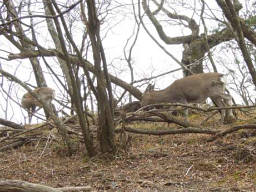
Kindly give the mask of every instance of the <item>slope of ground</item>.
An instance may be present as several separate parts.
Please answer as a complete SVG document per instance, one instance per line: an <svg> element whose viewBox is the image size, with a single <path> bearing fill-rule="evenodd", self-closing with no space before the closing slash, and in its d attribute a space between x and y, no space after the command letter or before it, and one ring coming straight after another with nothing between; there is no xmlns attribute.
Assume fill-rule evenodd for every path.
<svg viewBox="0 0 256 192"><path fill-rule="evenodd" d="M83 154L84 149L82 145L78 143L76 153L71 157L66 157L63 153L62 148L56 141L48 142L41 140L36 140L35 142L19 148L0 153L0 179L17 179L35 183L40 183L54 187L71 186L91 186L94 191L205 191L256 191L256 138L252 130L243 130L219 139L212 142L205 141L211 136L200 134L188 134L157 136L131 134L131 146L127 153L121 152L117 153L112 160L105 156L98 156L91 159L86 158ZM149 124L144 123L143 126L150 129L163 126L168 127L163 123L155 123ZM229 126L218 126L218 129L225 129ZM139 124L133 124L134 128Z"/></svg>

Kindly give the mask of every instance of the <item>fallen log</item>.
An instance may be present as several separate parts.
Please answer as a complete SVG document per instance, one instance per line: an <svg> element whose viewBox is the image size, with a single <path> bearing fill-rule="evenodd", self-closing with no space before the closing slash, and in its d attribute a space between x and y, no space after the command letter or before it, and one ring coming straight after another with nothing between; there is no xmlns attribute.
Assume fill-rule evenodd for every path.
<svg viewBox="0 0 256 192"><path fill-rule="evenodd" d="M89 186L71 187L55 188L40 184L29 183L29 182L18 180L0 180L0 192L55 192L74 191L90 191L93 189Z"/></svg>

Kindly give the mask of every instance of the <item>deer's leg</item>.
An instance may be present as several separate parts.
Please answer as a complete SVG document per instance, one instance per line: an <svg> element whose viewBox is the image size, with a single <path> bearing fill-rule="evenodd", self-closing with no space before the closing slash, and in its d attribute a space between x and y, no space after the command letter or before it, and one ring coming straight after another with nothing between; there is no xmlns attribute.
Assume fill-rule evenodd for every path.
<svg viewBox="0 0 256 192"><path fill-rule="evenodd" d="M215 97L211 97L212 100L217 107L224 107L225 105L224 100L223 102L222 97L217 96ZM221 123L224 123L225 115L225 110L223 109L224 110L220 110L221 114Z"/></svg>
<svg viewBox="0 0 256 192"><path fill-rule="evenodd" d="M227 94L223 94L218 97L213 97L211 98L218 107L232 106L232 97L229 95ZM225 110L221 110L221 119L222 123L229 123L233 122L235 118L233 114L232 109L227 109Z"/></svg>
<svg viewBox="0 0 256 192"><path fill-rule="evenodd" d="M227 123L231 123L236 119L232 111L232 109L227 109L226 111L225 122ZM232 106L232 98L231 96L227 94L223 94L222 97L227 107L228 106Z"/></svg>
<svg viewBox="0 0 256 192"><path fill-rule="evenodd" d="M184 108L185 121L185 123L189 123L188 120L188 118L189 112L187 107L185 110Z"/></svg>
<svg viewBox="0 0 256 192"><path fill-rule="evenodd" d="M28 118L29 124L31 124L33 112L32 113L32 109L28 109Z"/></svg>
<svg viewBox="0 0 256 192"><path fill-rule="evenodd" d="M36 106L35 105L31 106L32 107L28 110L29 124L31 124L32 118L32 117L36 111Z"/></svg>
<svg viewBox="0 0 256 192"><path fill-rule="evenodd" d="M185 121L184 119L185 123L189 123L188 118L189 113L189 109L187 107L184 109ZM181 103L188 105L188 102L186 100L182 100Z"/></svg>

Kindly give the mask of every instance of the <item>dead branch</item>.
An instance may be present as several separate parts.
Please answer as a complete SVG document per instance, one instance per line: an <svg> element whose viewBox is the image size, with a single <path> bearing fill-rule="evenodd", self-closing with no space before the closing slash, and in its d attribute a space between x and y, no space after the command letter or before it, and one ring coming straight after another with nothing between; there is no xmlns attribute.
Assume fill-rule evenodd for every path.
<svg viewBox="0 0 256 192"><path fill-rule="evenodd" d="M30 129L26 129L23 131L13 135L8 136L0 140L0 143L9 139L14 138L23 134L34 131L43 127L47 125L48 124L50 124L46 122L46 123L37 124L36 126Z"/></svg>
<svg viewBox="0 0 256 192"><path fill-rule="evenodd" d="M226 135L232 133L241 129L256 129L256 124L247 124L245 125L241 125L232 127L222 132L218 133L214 136L208 139L207 141L210 142L216 140L218 138L224 137Z"/></svg>
<svg viewBox="0 0 256 192"><path fill-rule="evenodd" d="M43 129L46 125L52 125L48 122L43 123L33 126L32 125L30 129L19 130L19 132L14 134L9 135L0 139L0 151L5 151L10 149L19 147L25 144L29 143L34 140L41 136L41 130L38 132L39 129ZM36 133L33 132L37 131L36 132Z"/></svg>
<svg viewBox="0 0 256 192"><path fill-rule="evenodd" d="M145 106L141 107L138 111L149 110L147 109L156 108L160 108L169 107L167 108L174 106L182 106L180 107L195 109L206 112L208 110L199 107L193 106L189 104L173 103L159 103L157 104L152 104Z"/></svg>
<svg viewBox="0 0 256 192"><path fill-rule="evenodd" d="M128 132L140 134L155 135L161 135L178 134L191 133L208 134L216 134L217 132L217 131L206 129L197 128L193 127L188 127L183 129L167 130L150 130L140 129L136 129L129 127L125 127L124 130ZM122 130L120 129L116 129L116 132L120 132Z"/></svg>
<svg viewBox="0 0 256 192"><path fill-rule="evenodd" d="M237 106L221 107L210 107L206 109L189 104L173 103L161 103L157 104L153 104L142 107L137 111L141 111L151 108L155 108L168 107L177 106L175 107L180 106L186 108L188 108L198 110L204 112L208 112L217 110L228 109L239 109L252 108L256 108L256 105L246 106Z"/></svg>
<svg viewBox="0 0 256 192"><path fill-rule="evenodd" d="M201 122L200 125L203 125L205 123L215 115L219 112L217 111L214 112Z"/></svg>
<svg viewBox="0 0 256 192"><path fill-rule="evenodd" d="M146 121L157 122L161 122L174 123L183 127L198 127L198 125L196 125L183 121L185 120L180 120L172 115L163 113L163 110L160 110L160 111L156 109L153 110L147 111L143 111L143 112L139 110L138 111L133 113L129 113L129 116L125 118L126 123L127 122L132 121ZM152 117L152 116L156 116L157 117Z"/></svg>
<svg viewBox="0 0 256 192"><path fill-rule="evenodd" d="M25 181L15 180L0 180L0 192L25 192L23 191L30 192L54 192L73 191L81 191L81 190L86 191L90 191L93 189L89 186L72 187L56 188L50 187L45 185L39 184L30 183Z"/></svg>
<svg viewBox="0 0 256 192"><path fill-rule="evenodd" d="M155 122L167 122L162 119L157 117L146 117L134 115L131 114L131 115L125 118L125 120L126 122L139 121Z"/></svg>
<svg viewBox="0 0 256 192"><path fill-rule="evenodd" d="M17 141L15 141L11 143L4 145L6 146L0 147L0 152L7 151L7 150L19 147L25 144L30 142L30 141L29 139L21 138ZM0 191L1 192L1 188Z"/></svg>
<svg viewBox="0 0 256 192"><path fill-rule="evenodd" d="M0 124L10 127L14 128L15 129L24 129L24 126L17 124L11 121L10 121L0 118Z"/></svg>
<svg viewBox="0 0 256 192"><path fill-rule="evenodd" d="M77 186L79 187L70 187L56 188L59 189L63 192L68 191L73 191L71 192L76 191L85 191L83 192L87 191L91 191L92 190L91 186L79 186L81 187Z"/></svg>
<svg viewBox="0 0 256 192"><path fill-rule="evenodd" d="M197 125L191 125L193 124L183 121L185 120L180 120L176 118L172 115L168 114L168 115L163 113L159 113L155 111L151 111L147 112L150 113L154 115L159 117L165 121L169 123L174 123L179 125L183 127L193 127Z"/></svg>
<svg viewBox="0 0 256 192"><path fill-rule="evenodd" d="M21 132L24 130L20 129L15 129L7 126L5 127L0 127L0 132L7 132L7 131L14 132ZM2 133L0 133L0 134L1 134Z"/></svg>
<svg viewBox="0 0 256 192"><path fill-rule="evenodd" d="M3 180L5 181L0 181L0 192L22 192L26 191L35 192L60 192L62 191L58 189L54 189L54 188L39 184L35 184L23 181L15 180Z"/></svg>

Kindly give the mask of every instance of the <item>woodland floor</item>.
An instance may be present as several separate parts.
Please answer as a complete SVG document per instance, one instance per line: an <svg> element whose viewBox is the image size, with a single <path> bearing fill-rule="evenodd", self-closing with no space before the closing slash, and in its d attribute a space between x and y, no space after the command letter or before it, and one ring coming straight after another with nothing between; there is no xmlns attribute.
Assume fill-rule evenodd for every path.
<svg viewBox="0 0 256 192"><path fill-rule="evenodd" d="M0 153L0 179L17 179L35 183L39 183L54 187L75 186L91 186L93 191L185 191L210 191L214 192L235 191L256 191L256 142L255 131L249 130L241 130L237 132L218 139L213 142L205 142L209 135L197 134L188 134L157 136L132 134L131 145L127 153L121 152L117 153L113 159L102 156L89 159L82 155L84 150L81 144L77 146L77 151L72 157L67 157L63 154L62 149L59 144L54 141L46 145L45 141L36 140L35 142L19 148ZM168 127L167 124L161 123L144 123L143 128L156 129L163 127ZM216 124L214 128L224 130L231 125L223 125ZM238 121L237 124L246 124L247 121ZM142 125L140 124L133 124L134 128Z"/></svg>

